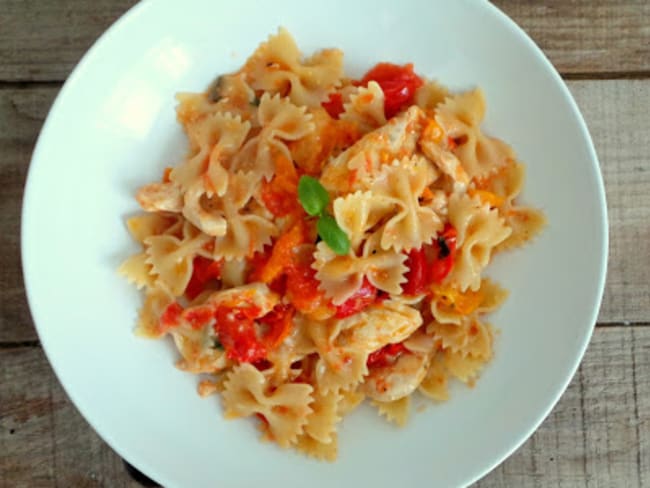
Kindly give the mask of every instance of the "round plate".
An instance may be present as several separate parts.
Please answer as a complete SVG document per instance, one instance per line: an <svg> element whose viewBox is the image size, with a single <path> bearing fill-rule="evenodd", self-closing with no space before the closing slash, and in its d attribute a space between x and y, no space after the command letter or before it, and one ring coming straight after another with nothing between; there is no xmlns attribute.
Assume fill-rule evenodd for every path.
<svg viewBox="0 0 650 488"><path fill-rule="evenodd" d="M564 391L582 357L596 319L604 284L607 250L606 202L597 159L587 128L567 88L543 54L515 24L489 3L472 1L379 0L365 1L331 0L305 5L299 0L277 0L262 7L255 1L186 0L180 9L176 1L143 2L132 9L99 39L68 79L46 121L31 163L23 207L22 254L29 302L45 352L72 401L101 436L125 459L167 487L238 486L330 487L337 485L392 487L403 485L458 486L471 483L492 469L530 436ZM404 429L393 428L366 406L345 419L339 433L339 460L330 465L261 442L253 421L224 421L217 396L202 400L196 393L197 377L174 369L175 353L169 341L150 342L132 335L141 296L115 272L120 262L137 248L127 233L123 220L138 211L134 196L138 186L158 179L164 167L180 162L187 145L175 118L175 92L203 90L216 75L237 69L256 46L281 25L288 28L305 54L324 47L340 47L345 51L346 70L356 77L378 61L415 62L416 71L458 90L481 85L487 99L486 131L511 143L528 169L523 201L544 209L550 223L539 239L523 249L497 256L490 270L512 295L491 321L499 330L495 357L473 389L455 385L450 401L418 410Z"/></svg>

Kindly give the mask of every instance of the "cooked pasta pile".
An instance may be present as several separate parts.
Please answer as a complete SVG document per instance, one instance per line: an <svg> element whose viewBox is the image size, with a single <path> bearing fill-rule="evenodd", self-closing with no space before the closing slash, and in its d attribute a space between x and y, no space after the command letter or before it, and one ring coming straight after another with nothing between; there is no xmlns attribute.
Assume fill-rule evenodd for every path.
<svg viewBox="0 0 650 488"><path fill-rule="evenodd" d="M337 424L366 397L389 420L401 425L407 420L410 398L416 391L438 402L448 399L448 382L454 378L471 386L493 354L493 330L484 317L502 304L508 292L482 274L494 254L522 245L540 232L545 222L542 212L516 203L524 181L524 167L507 144L481 132L486 103L479 89L454 95L438 83L420 78L410 65L378 64L359 81L344 77L341 50L326 49L304 60L288 31L281 30L259 46L239 71L219 77L204 93L180 93L177 114L189 140L190 152L178 166L166 170L161 181L142 187L136 197L145 213L128 220L128 228L143 250L125 261L119 270L146 293L137 326L138 334L153 338L172 337L180 355L178 368L201 375L199 394L221 393L226 418L256 416L264 437L318 458L332 460L337 456Z"/></svg>

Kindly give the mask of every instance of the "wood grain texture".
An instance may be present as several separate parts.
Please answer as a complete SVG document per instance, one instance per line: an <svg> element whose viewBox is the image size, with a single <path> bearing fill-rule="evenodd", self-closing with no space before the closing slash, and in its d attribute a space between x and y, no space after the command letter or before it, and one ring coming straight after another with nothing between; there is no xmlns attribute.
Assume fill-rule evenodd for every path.
<svg viewBox="0 0 650 488"><path fill-rule="evenodd" d="M0 349L0 454L0 488L44 488L59 487L92 488L99 487L134 488L139 486L126 474L121 459L97 435L83 419L68 399L53 374L41 348L20 348Z"/></svg>
<svg viewBox="0 0 650 488"><path fill-rule="evenodd" d="M505 12L531 36L561 73L587 75L591 73L610 73L624 76L634 72L650 72L650 3L646 0L601 0L597 2L589 0L551 0L537 1L515 0L496 0L492 2Z"/></svg>
<svg viewBox="0 0 650 488"><path fill-rule="evenodd" d="M36 337L26 300L21 269L20 250L20 218L23 188L32 151L41 125L59 88L34 88L30 89L0 89L0 227L2 231L0 235L0 342L34 340Z"/></svg>
<svg viewBox="0 0 650 488"><path fill-rule="evenodd" d="M517 22L537 42L561 73L585 75L589 73L627 75L632 72L649 74L650 70L650 3L646 0L602 0L596 3L586 0L546 0L542 3L523 0L496 0L495 4ZM136 2L132 0L3 0L0 21L0 81L45 81L64 80L76 63L102 31Z"/></svg>
<svg viewBox="0 0 650 488"><path fill-rule="evenodd" d="M521 488L562 487L614 488L650 486L650 469L648 453L650 443L650 327L625 326L596 329L592 341L576 376L558 404L533 437L500 466L477 484L479 488L511 486Z"/></svg>
<svg viewBox="0 0 650 488"><path fill-rule="evenodd" d="M614 80L610 81L570 81L569 86L579 104L591 131L600 159L607 192L611 233L609 270L605 296L599 319L601 323L650 322L650 191L650 141L647 136L650 132L650 80ZM29 89L0 89L0 186L3 190L0 194L0 224L8 231L0 234L0 342L36 340L36 336L27 308L21 274L19 248L19 225L22 190L32 148L43 120L56 93L57 87Z"/></svg>
<svg viewBox="0 0 650 488"><path fill-rule="evenodd" d="M81 57L103 31L136 2L131 0L2 0L0 14L0 81L63 81Z"/></svg>
<svg viewBox="0 0 650 488"><path fill-rule="evenodd" d="M609 327L596 329L592 342L578 373L554 410L533 437L502 465L476 485L481 488L511 486L521 488L554 487L601 487L606 488L648 486L650 479L650 327ZM3 365L0 375L0 453L0 487L137 487L125 472L120 459L89 427L66 397L53 374L40 348L0 349L0 361Z"/></svg>
<svg viewBox="0 0 650 488"><path fill-rule="evenodd" d="M610 233L610 247L607 286L598 322L650 322L650 138L650 80L604 81L569 81L569 86L579 105L592 135L600 160L608 202Z"/></svg>

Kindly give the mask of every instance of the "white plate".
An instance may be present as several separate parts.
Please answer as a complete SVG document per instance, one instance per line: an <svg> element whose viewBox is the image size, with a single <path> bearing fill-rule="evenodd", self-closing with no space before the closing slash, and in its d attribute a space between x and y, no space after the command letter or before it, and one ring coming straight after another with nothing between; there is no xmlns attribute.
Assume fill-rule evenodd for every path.
<svg viewBox="0 0 650 488"><path fill-rule="evenodd" d="M51 110L34 153L24 199L22 245L25 280L31 309L47 356L71 399L100 435L124 458L167 487L238 486L329 487L334 486L457 486L472 483L504 459L534 431L564 391L583 354L595 322L604 283L607 251L607 223L603 185L594 148L583 120L567 88L540 50L514 23L487 2L394 0L305 2L293 0L218 2L211 0L145 2L135 7L102 36L70 77ZM252 421L223 421L217 397L202 400L195 392L197 378L174 369L171 343L140 340L131 333L141 298L115 271L120 261L136 248L125 230L124 218L136 212L135 189L158 178L165 166L178 162L186 147L182 133L175 121L174 92L203 89L217 74L238 68L255 46L282 25L292 31L304 53L330 46L344 49L347 70L356 76L378 61L414 62L418 72L458 89L481 85L488 101L487 130L511 143L528 167L524 200L544 209L550 223L543 235L527 248L496 258L492 272L512 294L493 321L502 331L496 342L496 356L473 390L454 387L451 401L415 414L406 429L395 429L364 407L345 420L341 430L339 459L335 464L320 463L260 442Z"/></svg>

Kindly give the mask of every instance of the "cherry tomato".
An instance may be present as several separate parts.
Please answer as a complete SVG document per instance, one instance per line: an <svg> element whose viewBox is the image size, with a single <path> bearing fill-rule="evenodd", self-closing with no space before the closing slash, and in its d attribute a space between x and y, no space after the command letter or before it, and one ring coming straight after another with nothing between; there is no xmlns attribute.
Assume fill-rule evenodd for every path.
<svg viewBox="0 0 650 488"><path fill-rule="evenodd" d="M377 293L377 288L372 285L365 277L361 286L348 300L336 307L335 318L344 318L358 313L376 301Z"/></svg>
<svg viewBox="0 0 650 488"><path fill-rule="evenodd" d="M427 261L426 250L424 246L419 249L412 249L408 254L405 264L409 269L405 276L408 281L402 285L403 294L412 296L417 295L426 291L430 283L429 263Z"/></svg>
<svg viewBox="0 0 650 488"><path fill-rule="evenodd" d="M337 92L330 94L330 95L327 101L326 101L321 104L331 117L335 119L338 119L340 115L344 110L343 104L342 97L341 93Z"/></svg>
<svg viewBox="0 0 650 488"><path fill-rule="evenodd" d="M435 283L441 283L444 279L452 270L455 260L456 253L457 231L451 224L446 224L443 231L434 244L437 248L437 257L434 261L431 267L431 281Z"/></svg>
<svg viewBox="0 0 650 488"><path fill-rule="evenodd" d="M373 352L368 356L367 363L367 368L375 368L382 367L394 364L401 354L408 353L408 351L402 343L397 343L395 344L389 344L378 350Z"/></svg>
<svg viewBox="0 0 650 488"><path fill-rule="evenodd" d="M409 270L406 274L407 282L402 285L404 295L416 295L426 292L432 283L441 283L453 268L456 256L456 245L457 233L455 228L447 223L441 234L430 246L423 246L419 249L414 249L409 252L405 263Z"/></svg>
<svg viewBox="0 0 650 488"><path fill-rule="evenodd" d="M376 81L380 86L384 92L385 104L385 116L390 119L406 106L411 105L417 88L423 85L423 80L414 73L412 64L408 64L401 66L390 63L379 63L365 74L360 83L365 86L371 81Z"/></svg>
<svg viewBox="0 0 650 488"><path fill-rule="evenodd" d="M191 300L197 297L205 289L206 285L209 281L219 279L221 275L221 261L216 261L200 256L196 256L193 261L193 272L185 291L186 296Z"/></svg>

